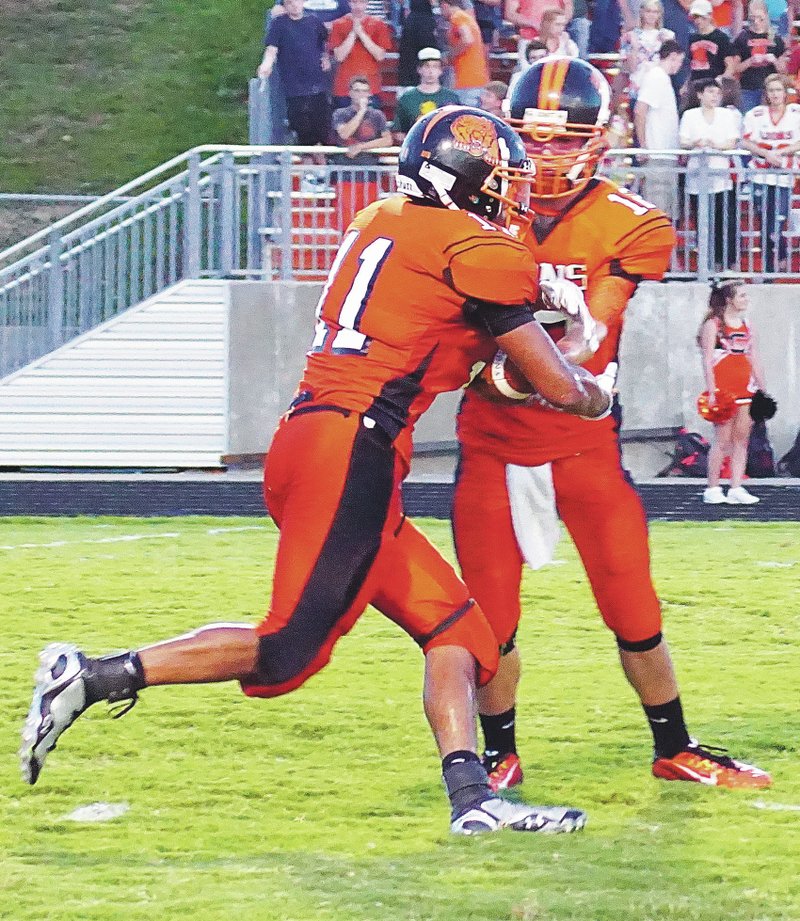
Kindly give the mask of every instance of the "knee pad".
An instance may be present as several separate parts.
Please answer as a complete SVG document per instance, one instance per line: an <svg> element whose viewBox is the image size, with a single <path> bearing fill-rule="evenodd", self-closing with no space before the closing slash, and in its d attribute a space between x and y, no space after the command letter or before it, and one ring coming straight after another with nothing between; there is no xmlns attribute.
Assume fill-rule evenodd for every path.
<svg viewBox="0 0 800 921"><path fill-rule="evenodd" d="M653 636L644 640L634 642L625 640L616 635L616 640L618 647L622 650L630 652L645 652L655 648L661 643L663 637L661 631Z"/></svg>

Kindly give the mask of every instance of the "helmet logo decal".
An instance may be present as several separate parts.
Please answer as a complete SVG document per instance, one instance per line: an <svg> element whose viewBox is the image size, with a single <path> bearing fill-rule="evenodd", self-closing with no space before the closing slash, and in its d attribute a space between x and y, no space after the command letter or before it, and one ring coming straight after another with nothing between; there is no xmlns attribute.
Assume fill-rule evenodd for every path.
<svg viewBox="0 0 800 921"><path fill-rule="evenodd" d="M490 119L469 113L458 117L451 125L450 129L454 139L454 147L491 164L498 164L501 160L501 153L498 142L498 134L495 126Z"/></svg>

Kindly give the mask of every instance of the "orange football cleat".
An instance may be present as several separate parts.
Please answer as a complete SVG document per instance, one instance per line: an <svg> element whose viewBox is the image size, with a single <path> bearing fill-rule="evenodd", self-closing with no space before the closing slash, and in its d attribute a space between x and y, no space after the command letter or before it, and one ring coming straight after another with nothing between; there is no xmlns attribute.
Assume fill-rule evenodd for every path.
<svg viewBox="0 0 800 921"><path fill-rule="evenodd" d="M667 780L679 780L729 788L765 788L771 786L772 778L768 773L757 767L735 760L726 754L726 750L703 746L693 741L691 744L671 758L657 757L653 761L652 772L655 777Z"/></svg>
<svg viewBox="0 0 800 921"><path fill-rule="evenodd" d="M495 793L521 784L524 778L520 759L516 753L506 754L493 768L488 771L490 789Z"/></svg>

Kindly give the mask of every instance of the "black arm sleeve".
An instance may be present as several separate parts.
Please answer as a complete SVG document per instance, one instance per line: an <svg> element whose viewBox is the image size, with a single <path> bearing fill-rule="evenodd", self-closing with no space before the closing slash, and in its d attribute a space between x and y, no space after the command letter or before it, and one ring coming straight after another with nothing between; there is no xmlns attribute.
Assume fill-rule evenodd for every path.
<svg viewBox="0 0 800 921"><path fill-rule="evenodd" d="M517 305L502 305L470 298L464 303L463 312L469 324L485 328L492 337L496 338L534 320L533 306L528 302Z"/></svg>

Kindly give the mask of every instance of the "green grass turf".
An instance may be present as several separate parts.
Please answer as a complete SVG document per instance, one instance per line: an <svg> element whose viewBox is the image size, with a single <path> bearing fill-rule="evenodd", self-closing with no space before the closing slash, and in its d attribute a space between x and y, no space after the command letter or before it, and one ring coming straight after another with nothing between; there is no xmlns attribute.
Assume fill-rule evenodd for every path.
<svg viewBox="0 0 800 921"><path fill-rule="evenodd" d="M247 79L253 76L262 53L264 12L270 0L0 0L0 87L3 93L0 108L0 191L106 192L199 143L244 143L247 139Z"/></svg>
<svg viewBox="0 0 800 921"><path fill-rule="evenodd" d="M0 533L3 639L0 649L0 770L0 917L19 920L169 919L283 921L374 919L573 921L789 921L800 918L800 803L797 645L800 557L797 525L654 524L654 565L692 732L774 771L775 789L760 794L654 781L649 775L649 731L616 663L613 642L599 621L572 548L564 541L557 552L563 563L525 578L525 617L519 640L526 662L518 731L528 779L523 791L530 801L577 804L589 811L591 823L580 835L549 837L508 833L477 839L451 838L435 753L419 703L422 657L397 628L371 611L339 646L331 666L296 694L274 701L248 701L232 686L147 690L133 711L116 724L98 706L64 736L35 789L18 781L15 751L39 647L52 639L75 640L93 653L140 644L213 620L253 620L266 605L275 532L265 519L1 519ZM78 824L64 819L73 809L97 801L129 803L129 813L103 825ZM424 521L425 530L449 553L448 526ZM123 535L146 535L146 541L105 541Z"/></svg>

